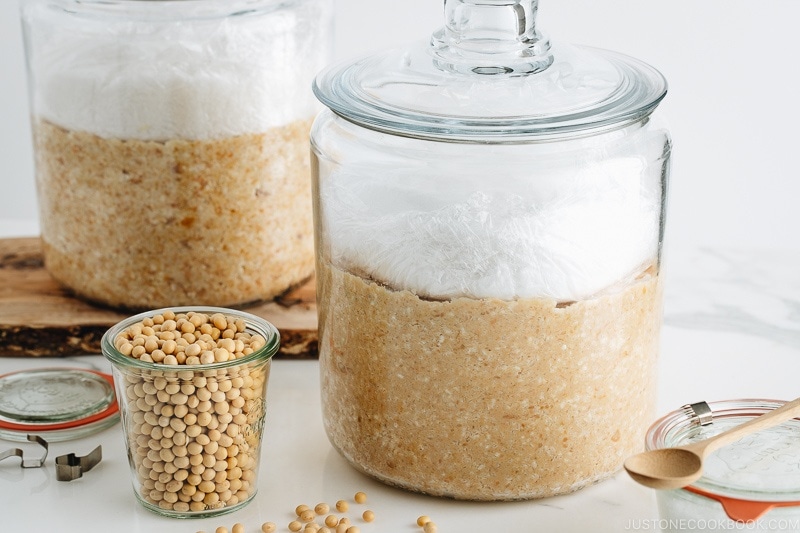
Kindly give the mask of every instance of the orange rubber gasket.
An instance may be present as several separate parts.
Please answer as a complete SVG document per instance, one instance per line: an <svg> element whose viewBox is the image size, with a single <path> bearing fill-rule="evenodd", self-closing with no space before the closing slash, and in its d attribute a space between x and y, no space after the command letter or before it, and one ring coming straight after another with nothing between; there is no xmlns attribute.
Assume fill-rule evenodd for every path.
<svg viewBox="0 0 800 533"><path fill-rule="evenodd" d="M684 490L718 501L722 505L723 509L728 517L735 521L747 522L751 522L756 520L774 508L779 507L787 507L800 506L800 501L781 501L777 502L746 500L715 494L693 486L686 486Z"/></svg>

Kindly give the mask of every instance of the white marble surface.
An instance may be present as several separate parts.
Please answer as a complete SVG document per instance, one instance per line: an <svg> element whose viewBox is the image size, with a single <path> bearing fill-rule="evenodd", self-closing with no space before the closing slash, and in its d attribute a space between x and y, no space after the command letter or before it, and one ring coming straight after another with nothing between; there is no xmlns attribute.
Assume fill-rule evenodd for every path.
<svg viewBox="0 0 800 533"><path fill-rule="evenodd" d="M505 503L466 503L423 496L384 486L354 471L329 445L321 423L317 362L277 360L270 379L268 418L256 499L242 510L223 517L184 521L159 517L145 510L134 500L120 426L76 441L52 444L45 468L22 470L15 458L0 462L0 499L4 508L0 531L125 532L147 533L211 531L240 522L254 533L265 520L275 521L284 532L296 505L351 498L358 489L369 493L368 505L378 516L373 524L360 524L362 533L421 531L414 523L418 514L433 516L441 532L614 532L654 529L658 517L654 493L635 484L624 474L570 495L536 501ZM664 413L688 402L754 397L789 399L798 396L797 374L800 359L800 251L709 249L669 249L665 255L666 293L659 390L659 413ZM86 454L98 444L103 444L104 460L82 478L68 483L55 481L54 457L66 453ZM60 365L109 369L99 355L64 359L0 358L0 373L30 368ZM32 234L36 227L24 228L0 221L0 236ZM0 441L0 450L21 445L36 455L36 446Z"/></svg>

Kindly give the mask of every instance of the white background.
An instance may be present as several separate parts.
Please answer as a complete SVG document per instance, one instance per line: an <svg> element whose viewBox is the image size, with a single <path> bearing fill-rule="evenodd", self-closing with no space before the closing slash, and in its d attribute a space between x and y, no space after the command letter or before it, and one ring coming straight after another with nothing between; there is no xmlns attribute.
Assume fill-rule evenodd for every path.
<svg viewBox="0 0 800 533"><path fill-rule="evenodd" d="M540 5L538 25L552 40L609 48L643 59L660 69L670 82L670 91L661 108L670 125L674 141L672 181L668 208L668 243L695 246L715 245L769 248L800 248L796 233L800 228L800 174L797 170L797 124L800 117L800 46L794 31L800 18L800 0L544 0ZM0 219L13 219L23 233L35 230L36 206L23 48L16 0L0 0L0 205ZM441 22L442 0L336 0L335 60L426 38Z"/></svg>

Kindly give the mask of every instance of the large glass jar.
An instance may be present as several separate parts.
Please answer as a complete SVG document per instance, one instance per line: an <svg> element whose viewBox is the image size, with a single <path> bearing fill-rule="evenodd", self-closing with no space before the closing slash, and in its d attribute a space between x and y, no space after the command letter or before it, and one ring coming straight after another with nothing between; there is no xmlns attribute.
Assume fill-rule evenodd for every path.
<svg viewBox="0 0 800 533"><path fill-rule="evenodd" d="M570 492L610 476L637 449L653 415L662 300L660 267L671 139L653 111L666 94L666 81L656 70L627 56L596 49L549 43L533 26L537 1L446 0L446 26L418 48L390 51L327 69L316 78L315 93L326 106L312 128L322 402L325 427L333 446L358 469L387 483L430 494L477 500L527 499Z"/></svg>
<svg viewBox="0 0 800 533"><path fill-rule="evenodd" d="M149 308L176 305L233 305L274 297L313 275L314 260L308 149L309 129L319 106L309 88L314 75L328 60L332 13L331 0L28 0L22 3L32 111L36 176L45 264L52 276L83 298L118 307Z"/></svg>

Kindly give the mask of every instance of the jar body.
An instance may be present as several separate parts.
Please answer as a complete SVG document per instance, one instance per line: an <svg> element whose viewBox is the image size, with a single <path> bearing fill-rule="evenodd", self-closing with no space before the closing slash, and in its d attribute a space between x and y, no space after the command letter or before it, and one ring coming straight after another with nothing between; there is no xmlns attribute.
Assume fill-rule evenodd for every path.
<svg viewBox="0 0 800 533"><path fill-rule="evenodd" d="M317 108L309 87L314 73L326 63L332 10L328 0L302 0L280 3L273 0L158 2L78 2L74 0L35 0L22 6L31 99L36 177L45 264L54 278L82 297L116 307L151 308L172 305L232 305L274 297L313 274L313 243L307 146L309 128Z"/></svg>
<svg viewBox="0 0 800 533"><path fill-rule="evenodd" d="M528 499L570 492L611 475L641 444L640 438L653 416L661 303L660 260L670 141L666 130L649 117L625 127L593 136L551 142L460 144L399 137L361 128L326 111L319 115L312 131L322 396L325 428L334 446L357 468L388 483L431 494L473 500Z"/></svg>
<svg viewBox="0 0 800 533"><path fill-rule="evenodd" d="M267 386L272 355L278 350L278 332L272 325L255 316L228 309L175 308L152 311L126 319L110 329L102 340L103 355L111 362L135 496L144 507L159 514L175 518L208 517L232 512L247 504L256 495L262 437L265 424ZM259 335L266 340L267 346L242 358L214 364L185 364L169 365L143 361L120 352L118 337L141 325L143 320L168 313L185 313L189 311L224 314L226 318L241 321L245 335ZM159 328L150 321L150 326L158 336Z"/></svg>

